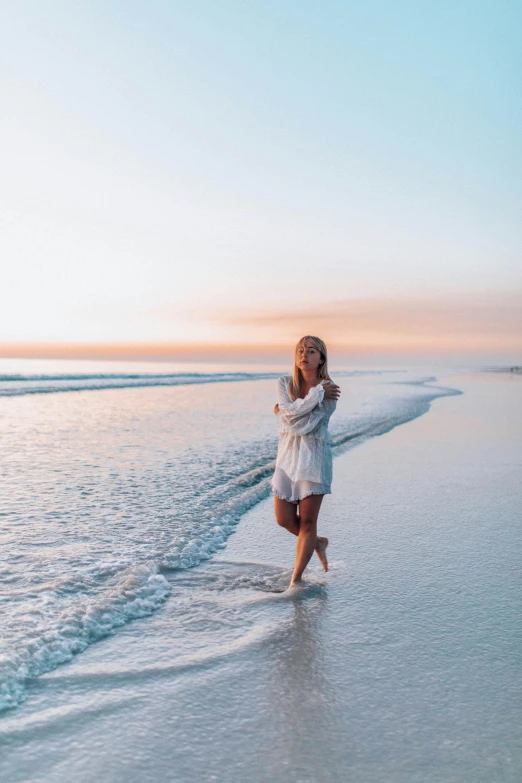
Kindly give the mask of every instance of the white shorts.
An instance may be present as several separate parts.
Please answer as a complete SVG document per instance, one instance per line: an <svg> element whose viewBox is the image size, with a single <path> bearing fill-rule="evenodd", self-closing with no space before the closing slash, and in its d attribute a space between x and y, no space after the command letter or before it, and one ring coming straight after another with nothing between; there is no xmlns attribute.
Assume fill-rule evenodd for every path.
<svg viewBox="0 0 522 783"><path fill-rule="evenodd" d="M281 468L276 467L274 475L271 481L271 486L272 490L276 496L283 500L294 503L299 503L299 501L311 495L318 495L331 494L331 485L303 480L294 482L288 476Z"/></svg>

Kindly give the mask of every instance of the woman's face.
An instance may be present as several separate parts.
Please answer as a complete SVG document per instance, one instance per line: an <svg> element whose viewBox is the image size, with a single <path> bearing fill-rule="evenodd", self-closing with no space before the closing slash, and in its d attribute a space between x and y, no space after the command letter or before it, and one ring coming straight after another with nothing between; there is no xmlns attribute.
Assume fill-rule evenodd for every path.
<svg viewBox="0 0 522 783"><path fill-rule="evenodd" d="M298 347L297 352L297 363L299 368L306 371L317 370L322 361L322 357L320 352L313 344L307 343Z"/></svg>

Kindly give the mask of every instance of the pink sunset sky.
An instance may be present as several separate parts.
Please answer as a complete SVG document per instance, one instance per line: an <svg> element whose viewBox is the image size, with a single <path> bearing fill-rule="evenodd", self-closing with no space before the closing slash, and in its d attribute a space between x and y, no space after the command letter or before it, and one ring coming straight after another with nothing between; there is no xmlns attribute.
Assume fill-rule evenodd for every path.
<svg viewBox="0 0 522 783"><path fill-rule="evenodd" d="M0 218L3 278L0 290L0 356L276 360L304 333L319 334L345 359L435 358L522 364L522 283L520 54L514 5L479 7L472 3L417 5L400 11L388 3L262 4L173 4L154 0L119 13L111 4L64 5L12 4L5 11L0 35L2 100Z"/></svg>

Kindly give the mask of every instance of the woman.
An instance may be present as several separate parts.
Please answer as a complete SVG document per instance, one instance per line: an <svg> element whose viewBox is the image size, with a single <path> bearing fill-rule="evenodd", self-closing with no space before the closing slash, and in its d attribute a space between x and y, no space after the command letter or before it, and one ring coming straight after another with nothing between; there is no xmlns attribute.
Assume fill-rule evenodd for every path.
<svg viewBox="0 0 522 783"><path fill-rule="evenodd" d="M290 586L301 582L302 575L315 549L325 571L329 570L326 553L328 539L317 535L317 520L323 496L331 493L332 461L328 423L340 394L340 388L332 382L328 374L326 345L317 337L307 336L300 339L296 347L293 374L279 378L277 388L278 402L274 408L279 424L279 444L275 472L271 483L274 494L276 522L297 536L296 560Z"/></svg>

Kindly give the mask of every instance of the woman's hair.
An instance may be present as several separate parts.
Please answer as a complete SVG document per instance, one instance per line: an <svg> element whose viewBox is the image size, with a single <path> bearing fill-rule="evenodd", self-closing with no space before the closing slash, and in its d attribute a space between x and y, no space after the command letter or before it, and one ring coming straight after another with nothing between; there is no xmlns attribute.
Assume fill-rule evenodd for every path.
<svg viewBox="0 0 522 783"><path fill-rule="evenodd" d="M298 366L298 352L301 347L306 347L306 344L310 344L320 352L321 356L321 362L318 368L317 373L319 380L331 380L328 371L327 349L325 343L318 337L308 335L301 338L296 345L294 356L294 364L292 378L289 384L289 391L290 397L294 400L300 397L303 384L303 377L300 369Z"/></svg>

